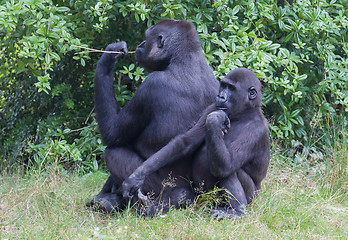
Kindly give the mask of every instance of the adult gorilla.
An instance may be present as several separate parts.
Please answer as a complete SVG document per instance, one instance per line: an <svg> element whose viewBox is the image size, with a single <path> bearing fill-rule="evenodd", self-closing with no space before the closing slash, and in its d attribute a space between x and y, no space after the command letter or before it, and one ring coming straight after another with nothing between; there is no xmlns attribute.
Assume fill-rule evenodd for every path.
<svg viewBox="0 0 348 240"><path fill-rule="evenodd" d="M86 205L110 212L114 210L123 210L125 201L119 188L124 180L148 158L164 146L174 137L186 131L195 124L203 110L213 102L218 90L218 82L215 78L212 70L205 60L195 28L192 23L185 21L165 20L147 29L146 34L146 40L136 48L136 60L144 67L151 72L140 86L132 100L120 110L116 101L113 86L113 69L119 58L127 54L127 47L125 42L112 43L105 49L111 51L121 51L119 54L103 54L97 64L95 79L95 106L98 125L102 136L103 142L107 146L104 157L111 175L98 195L89 200ZM193 194L189 184L184 178L191 179L191 170L192 162L184 158L182 160L166 166L157 172L150 175L145 181L142 189L145 193L152 192L158 197L161 192L161 200L174 206L178 206L193 198ZM176 179L176 188L163 188L162 181L168 177L170 173L172 179Z"/></svg>
<svg viewBox="0 0 348 240"><path fill-rule="evenodd" d="M261 110L261 85L255 74L247 69L237 69L232 71L221 81L219 93L216 99L216 103L207 108L195 126L187 132L178 136L158 152L152 156L127 179L123 183L123 196L130 198L138 192L141 196L142 183L147 175L166 165L194 155L193 174L194 187L202 187L206 191L212 190L216 186L223 189L222 195L226 201L216 209L211 211L211 216L220 219L225 217L230 218L242 216L248 204L261 188L261 182L266 175L269 163L270 149L268 124Z"/></svg>

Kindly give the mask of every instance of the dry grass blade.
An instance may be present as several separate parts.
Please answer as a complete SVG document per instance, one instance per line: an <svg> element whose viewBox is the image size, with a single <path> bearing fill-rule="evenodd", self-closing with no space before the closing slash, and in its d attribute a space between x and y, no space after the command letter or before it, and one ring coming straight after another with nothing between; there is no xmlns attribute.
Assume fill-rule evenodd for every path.
<svg viewBox="0 0 348 240"><path fill-rule="evenodd" d="M112 53L119 54L117 53L122 53L124 52L112 51L107 51L99 50L91 48L74 45L71 45L71 46L80 48L85 49L87 50L85 51L83 51L75 53L75 55L84 53L95 52L108 53ZM129 51L128 54L132 54L136 52L134 51Z"/></svg>

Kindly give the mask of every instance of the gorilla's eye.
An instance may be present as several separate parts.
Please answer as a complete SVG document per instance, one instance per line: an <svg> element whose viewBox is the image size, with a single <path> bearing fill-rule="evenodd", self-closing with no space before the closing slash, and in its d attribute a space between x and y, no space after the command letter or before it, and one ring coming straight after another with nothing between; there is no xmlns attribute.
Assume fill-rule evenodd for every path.
<svg viewBox="0 0 348 240"><path fill-rule="evenodd" d="M256 98L257 96L257 91L254 87L250 87L248 90L248 96L250 100L252 100Z"/></svg>
<svg viewBox="0 0 348 240"><path fill-rule="evenodd" d="M158 48L162 48L164 45L164 40L162 36L158 36L157 42Z"/></svg>

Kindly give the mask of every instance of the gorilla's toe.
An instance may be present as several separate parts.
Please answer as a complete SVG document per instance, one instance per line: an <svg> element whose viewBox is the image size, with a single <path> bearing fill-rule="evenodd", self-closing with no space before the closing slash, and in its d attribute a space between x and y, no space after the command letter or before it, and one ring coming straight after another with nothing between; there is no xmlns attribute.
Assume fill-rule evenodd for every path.
<svg viewBox="0 0 348 240"><path fill-rule="evenodd" d="M215 209L217 210L211 210L209 216L219 221L225 218L226 219L237 219L241 218L244 214L243 212L240 212L233 209L223 209L225 210L219 209Z"/></svg>

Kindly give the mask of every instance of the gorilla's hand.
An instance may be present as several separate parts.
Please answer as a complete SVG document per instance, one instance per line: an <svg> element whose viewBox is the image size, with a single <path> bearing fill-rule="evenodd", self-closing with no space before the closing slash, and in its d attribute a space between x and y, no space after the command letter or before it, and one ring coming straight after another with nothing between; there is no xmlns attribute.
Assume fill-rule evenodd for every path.
<svg viewBox="0 0 348 240"><path fill-rule="evenodd" d="M102 55L107 54L108 56L112 56L113 59L117 61L120 58L127 55L128 53L127 45L126 42L122 41L120 42L112 43L107 46L105 50L107 51L120 52L118 53L105 53Z"/></svg>
<svg viewBox="0 0 348 240"><path fill-rule="evenodd" d="M111 53L114 57L118 58L124 56L128 54L128 51L126 42L122 41L120 42L112 43L107 46L105 50L107 51L120 52L118 53Z"/></svg>
<svg viewBox="0 0 348 240"><path fill-rule="evenodd" d="M230 120L225 112L221 110L218 110L211 113L207 116L206 123L206 127L207 131L216 131L217 129L221 130L223 135L227 133L227 132L230 127Z"/></svg>
<svg viewBox="0 0 348 240"><path fill-rule="evenodd" d="M106 79L105 78L104 74L112 74L113 69L115 65L118 61L118 59L128 54L128 51L126 42L122 41L121 42L113 43L109 44L106 48L106 51L110 51L117 52L119 53L103 53L103 54L99 61L98 60L96 76L100 76L98 78L102 79Z"/></svg>
<svg viewBox="0 0 348 240"><path fill-rule="evenodd" d="M128 177L122 184L122 189L123 197L126 199L132 199L135 194L138 193L138 196L136 197L139 197L139 195L144 195L140 190L140 189L144 182L144 179L145 178L136 176L134 173ZM143 198L141 197L140 197L141 199Z"/></svg>

